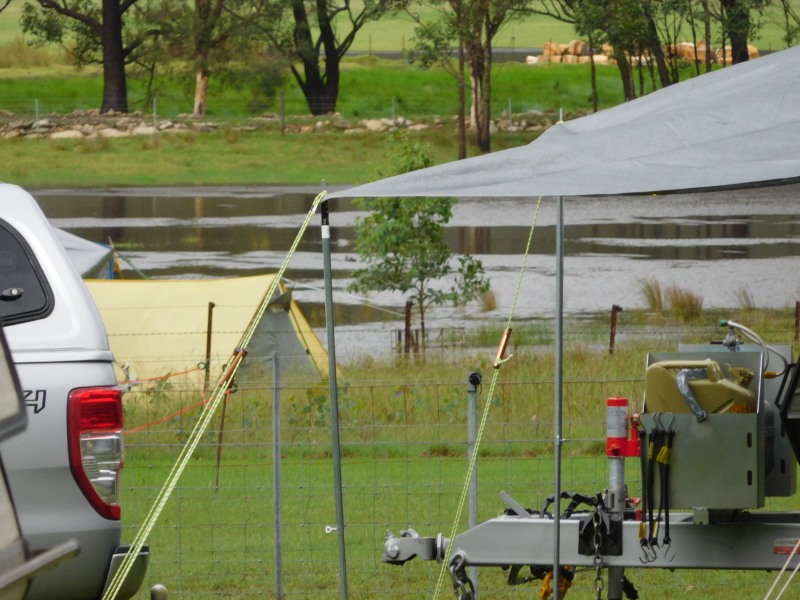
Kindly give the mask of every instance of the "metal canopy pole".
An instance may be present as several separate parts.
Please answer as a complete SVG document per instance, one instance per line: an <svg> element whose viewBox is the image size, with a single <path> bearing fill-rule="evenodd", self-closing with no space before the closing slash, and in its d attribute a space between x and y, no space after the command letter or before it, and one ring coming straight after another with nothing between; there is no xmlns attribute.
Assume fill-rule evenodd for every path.
<svg viewBox="0 0 800 600"><path fill-rule="evenodd" d="M323 253L325 298L325 306L328 353L329 382L331 413L332 447L334 474L334 486L340 570L340 592L342 600L347 600L348 595L345 542L345 532L342 489L338 397L338 389L336 369L334 326L331 263L329 215L327 200L322 200L321 205L321 233Z"/></svg>
<svg viewBox="0 0 800 600"><path fill-rule="evenodd" d="M281 393L279 361L277 352L272 352L273 374L273 484L274 510L274 545L275 555L274 560L276 587L276 600L283 600L285 597L283 584L282 525L282 460L281 453L282 449L281 442Z"/></svg>
<svg viewBox="0 0 800 600"><path fill-rule="evenodd" d="M554 501L553 526L554 530L553 543L553 586L554 600L559 600L560 566L560 511L561 475L562 417L563 350L563 271L564 247L563 196L558 196L556 210L556 289L555 356L555 385L554 438Z"/></svg>

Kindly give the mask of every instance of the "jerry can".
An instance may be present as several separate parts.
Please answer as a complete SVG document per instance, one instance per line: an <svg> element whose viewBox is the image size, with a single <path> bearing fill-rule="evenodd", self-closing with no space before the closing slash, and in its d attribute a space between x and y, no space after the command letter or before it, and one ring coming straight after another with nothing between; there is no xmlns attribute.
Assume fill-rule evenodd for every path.
<svg viewBox="0 0 800 600"><path fill-rule="evenodd" d="M748 387L754 376L754 372L746 368L727 365L723 368L717 361L707 358L703 360L668 360L652 363L647 367L645 385L645 412L694 413L699 421L703 420L708 413L755 413L757 406L756 393Z"/></svg>

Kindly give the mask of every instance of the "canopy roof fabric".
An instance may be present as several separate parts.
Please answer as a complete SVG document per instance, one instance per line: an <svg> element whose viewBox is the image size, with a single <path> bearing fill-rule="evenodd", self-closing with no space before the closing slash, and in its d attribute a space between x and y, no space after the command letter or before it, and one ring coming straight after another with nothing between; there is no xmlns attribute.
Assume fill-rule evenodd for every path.
<svg viewBox="0 0 800 600"><path fill-rule="evenodd" d="M151 379L194 369L205 360L207 338L209 303L214 302L212 314L210 366L211 381L215 382L224 365L230 358L275 276L263 275L231 279L193 280L87 280L87 285L103 317L112 351L118 364L127 366L121 379L140 380ZM316 335L285 288L281 285L282 296L273 299L247 349L248 354L236 380L254 380L262 369L271 374L271 356L276 351L282 373L316 380L327 375L327 353ZM189 378L196 382L202 380L203 374L197 371Z"/></svg>
<svg viewBox="0 0 800 600"><path fill-rule="evenodd" d="M684 81L633 101L579 119L555 125L529 145L441 165L332 193L328 198L345 197L474 196L483 197L566 196L638 194L718 189L788 183L800 179L800 47L796 47Z"/></svg>

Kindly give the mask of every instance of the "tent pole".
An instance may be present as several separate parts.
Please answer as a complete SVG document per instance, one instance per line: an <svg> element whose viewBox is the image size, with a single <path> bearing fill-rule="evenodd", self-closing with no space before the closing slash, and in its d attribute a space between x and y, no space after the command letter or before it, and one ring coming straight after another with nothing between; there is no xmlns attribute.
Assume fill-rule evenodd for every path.
<svg viewBox="0 0 800 600"><path fill-rule="evenodd" d="M554 600L559 600L560 564L560 512L561 478L562 415L563 354L563 287L564 233L563 196L558 196L556 210L556 289L555 356L555 371L554 452L554 513L553 582Z"/></svg>
<svg viewBox="0 0 800 600"><path fill-rule="evenodd" d="M342 490L338 395L335 348L332 284L329 217L328 201L324 200L320 204L322 225L321 232L323 253L326 325L328 346L330 403L331 408L332 450L334 474L334 486L338 544L339 548L340 580L340 597L344 600L348 600L345 542L345 532Z"/></svg>

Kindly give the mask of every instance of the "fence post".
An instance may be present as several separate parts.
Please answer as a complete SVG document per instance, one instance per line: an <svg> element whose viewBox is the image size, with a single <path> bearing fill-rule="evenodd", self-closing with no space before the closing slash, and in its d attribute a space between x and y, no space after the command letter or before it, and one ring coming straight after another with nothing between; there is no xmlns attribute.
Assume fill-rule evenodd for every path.
<svg viewBox="0 0 800 600"><path fill-rule="evenodd" d="M623 310L621 306L615 304L612 306L611 317L610 335L609 344L609 354L613 354L615 346L615 340L617 325L617 314Z"/></svg>
<svg viewBox="0 0 800 600"><path fill-rule="evenodd" d="M412 334L411 329L411 311L412 305L411 301L407 301L405 307L405 338L404 351L406 355L410 352L412 340L411 338Z"/></svg>
<svg viewBox="0 0 800 600"><path fill-rule="evenodd" d="M281 450L281 425L280 376L279 364L277 352L272 352L273 372L273 436L273 479L274 501L274 563L276 583L276 600L282 600L284 597L282 565L282 476L281 469L282 465Z"/></svg>
<svg viewBox="0 0 800 600"><path fill-rule="evenodd" d="M215 306L215 302L209 302L207 312L207 330L206 341L205 364L205 368L203 394L204 400L207 396L210 377L210 361L212 341L212 334L213 312Z"/></svg>
<svg viewBox="0 0 800 600"><path fill-rule="evenodd" d="M800 342L800 301L797 301L795 308L795 333L794 342Z"/></svg>
<svg viewBox="0 0 800 600"><path fill-rule="evenodd" d="M468 416L468 465L472 463L472 458L474 453L477 440L477 405L476 398L478 387L481 385L482 377L480 373L474 371L469 373L467 390L468 408L467 414ZM477 463L470 477L468 499L469 503L468 510L468 520L470 528L477 527L477 504L478 500L477 485ZM477 567L469 567L469 576L475 587L476 595L476 599L478 592L478 571Z"/></svg>

